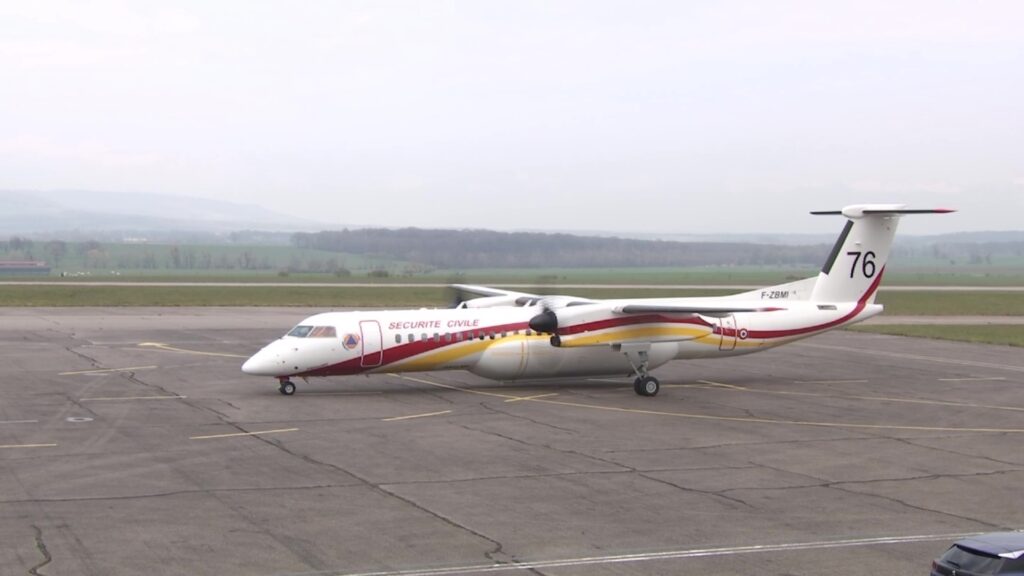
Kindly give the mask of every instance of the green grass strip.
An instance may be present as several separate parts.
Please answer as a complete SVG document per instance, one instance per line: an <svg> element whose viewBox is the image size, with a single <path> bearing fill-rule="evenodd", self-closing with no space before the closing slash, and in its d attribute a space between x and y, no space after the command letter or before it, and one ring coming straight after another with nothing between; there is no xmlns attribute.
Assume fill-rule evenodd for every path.
<svg viewBox="0 0 1024 576"><path fill-rule="evenodd" d="M858 325L847 329L852 331L945 340L1024 347L1024 325Z"/></svg>
<svg viewBox="0 0 1024 576"><path fill-rule="evenodd" d="M155 286L143 283L129 286L13 285L0 286L0 306L36 307L43 306L289 306L385 308L392 307L447 306L454 296L445 288L394 286L372 287L337 286L333 287L278 287L255 284L235 287L201 286ZM878 297L888 315L1024 315L1024 292L951 292L915 291L911 292L882 292ZM607 288L593 287L563 291L575 296L602 299L610 298L718 296L735 292L719 290L694 290ZM549 289L538 292L556 292Z"/></svg>
<svg viewBox="0 0 1024 576"><path fill-rule="evenodd" d="M877 295L876 302L885 305L885 313L895 315L1024 315L1024 291L1020 292L952 291L948 292L930 291L911 291L887 292L883 290Z"/></svg>

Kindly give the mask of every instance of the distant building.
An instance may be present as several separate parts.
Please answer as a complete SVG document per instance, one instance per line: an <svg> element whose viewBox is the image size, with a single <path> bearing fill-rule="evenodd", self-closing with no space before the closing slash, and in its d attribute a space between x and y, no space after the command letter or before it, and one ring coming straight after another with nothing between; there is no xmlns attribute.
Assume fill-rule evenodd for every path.
<svg viewBox="0 0 1024 576"><path fill-rule="evenodd" d="M42 276L49 275L51 270L49 266L44 262L38 261L0 261L0 276Z"/></svg>

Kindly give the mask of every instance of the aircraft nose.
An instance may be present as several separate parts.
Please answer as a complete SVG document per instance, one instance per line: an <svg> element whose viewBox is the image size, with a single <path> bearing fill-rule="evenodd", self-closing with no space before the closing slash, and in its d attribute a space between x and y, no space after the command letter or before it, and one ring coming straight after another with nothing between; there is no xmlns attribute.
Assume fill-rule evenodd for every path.
<svg viewBox="0 0 1024 576"><path fill-rule="evenodd" d="M244 362L241 368L244 373L252 375L267 376L277 376L284 363L278 357L278 355L266 349L264 349L254 355Z"/></svg>

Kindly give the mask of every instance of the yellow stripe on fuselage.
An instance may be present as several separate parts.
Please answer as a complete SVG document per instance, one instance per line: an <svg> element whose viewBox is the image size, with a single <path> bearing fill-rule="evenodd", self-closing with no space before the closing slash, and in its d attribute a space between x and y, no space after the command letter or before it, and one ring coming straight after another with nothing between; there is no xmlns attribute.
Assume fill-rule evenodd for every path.
<svg viewBox="0 0 1024 576"><path fill-rule="evenodd" d="M389 370L398 369L409 371L427 371L438 367L484 351L491 346L501 343L528 341L534 339L546 339L546 336L529 336L512 334L505 337L496 336L492 341L489 337L483 340L476 339L450 343L438 349L428 351L412 357L395 362L386 366Z"/></svg>
<svg viewBox="0 0 1024 576"><path fill-rule="evenodd" d="M575 335L562 337L561 347L578 347L617 343L625 341L645 341L645 339L684 340L690 340L702 338L710 335L710 329L697 327L659 326L638 326L626 328L609 330L591 334Z"/></svg>

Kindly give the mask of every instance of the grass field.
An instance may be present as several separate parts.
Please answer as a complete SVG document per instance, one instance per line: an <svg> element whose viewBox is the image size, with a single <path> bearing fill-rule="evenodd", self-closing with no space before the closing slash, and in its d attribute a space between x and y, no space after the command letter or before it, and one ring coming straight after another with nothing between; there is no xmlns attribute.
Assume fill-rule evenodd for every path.
<svg viewBox="0 0 1024 576"><path fill-rule="evenodd" d="M1024 347L1024 326L1016 325L858 325L847 329L852 331L892 335L926 338Z"/></svg>
<svg viewBox="0 0 1024 576"><path fill-rule="evenodd" d="M444 306L451 302L453 295L444 288L397 286L371 287L339 286L329 287L275 287L256 284L236 287L202 286L156 286L143 284L128 286L78 286L53 284L49 285L0 285L0 306L309 306L329 308L336 307L383 307ZM911 291L907 292L881 292L877 300L885 305L887 314L900 315L1024 315L1024 292L957 292ZM608 288L592 288L565 290L575 296L599 298L690 296L716 296L735 292L727 290L695 290Z"/></svg>
<svg viewBox="0 0 1024 576"><path fill-rule="evenodd" d="M959 292L915 291L888 292L883 289L878 295L876 301L884 305L886 313L896 315L933 315L944 316L967 315L1024 315L1024 292L975 292L965 291Z"/></svg>
<svg viewBox="0 0 1024 576"><path fill-rule="evenodd" d="M351 275L342 277L326 273L293 273L263 270L216 270L194 271L159 270L148 271L128 270L113 274L109 271L91 271L86 275L73 277L69 280L157 282L234 282L267 283L287 281L293 283L394 283L466 283L492 285L515 284L542 287L557 284L726 285L767 286L815 276L818 270L798 268L771 269L735 267L685 268L591 268L560 270L530 269L491 269L464 271L445 270L411 273L391 270L388 277L371 277L368 270L373 267L372 261L362 261L364 268L354 269ZM1024 268L966 267L945 269L927 268L902 269L897 267L886 272L883 288L887 286L968 286L991 287L1024 285ZM0 277L4 280L26 280L60 283L63 279L58 276L38 277Z"/></svg>

